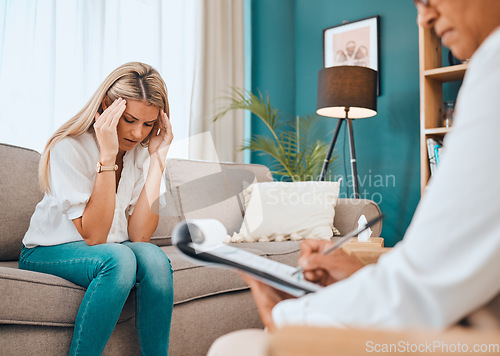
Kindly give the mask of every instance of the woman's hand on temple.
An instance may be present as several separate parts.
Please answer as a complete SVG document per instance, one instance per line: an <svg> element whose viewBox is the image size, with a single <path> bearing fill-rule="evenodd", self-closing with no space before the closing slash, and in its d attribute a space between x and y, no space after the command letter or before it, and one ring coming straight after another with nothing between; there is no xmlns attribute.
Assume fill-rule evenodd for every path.
<svg viewBox="0 0 500 356"><path fill-rule="evenodd" d="M300 245L301 250L298 261L299 266L302 266L304 270L304 276L307 280L326 286L346 278L365 266L356 256L348 255L343 249L339 249L328 255L323 255L322 252L332 244L332 242L315 240L303 240Z"/></svg>
<svg viewBox="0 0 500 356"><path fill-rule="evenodd" d="M156 122L153 128L148 148L150 155L158 155L157 159L158 159L162 162L166 161L166 157L170 144L173 140L173 136L172 127L169 118L162 108L160 111L159 118Z"/></svg>
<svg viewBox="0 0 500 356"><path fill-rule="evenodd" d="M100 149L100 160L103 165L114 164L119 150L119 145L117 131L117 125L126 107L126 101L122 97L113 102L110 106L105 109L102 114L96 113L95 118L94 128Z"/></svg>

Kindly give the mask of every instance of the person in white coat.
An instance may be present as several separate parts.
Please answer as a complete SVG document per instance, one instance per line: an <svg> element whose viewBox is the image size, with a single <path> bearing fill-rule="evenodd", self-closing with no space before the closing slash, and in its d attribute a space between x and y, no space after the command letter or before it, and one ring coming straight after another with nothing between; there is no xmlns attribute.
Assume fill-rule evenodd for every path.
<svg viewBox="0 0 500 356"><path fill-rule="evenodd" d="M299 263L304 269L306 278L326 286L319 291L300 298L292 298L248 276L244 277L251 288L263 323L270 331L288 325L376 328L422 328L444 329L457 323L474 311L495 299L500 293L500 280L497 273L500 269L500 166L498 162L500 123L497 105L500 94L500 0L414 0L418 10L418 23L425 28L432 28L456 58L471 60L457 99L453 130L445 137L446 152L421 201L402 241L380 259L377 264L363 267L355 259L340 252L325 256L319 253L329 245L325 242L308 241L302 242ZM221 337L212 346L210 355L249 354L263 354L268 337L264 333L253 330L248 344L242 342L246 332L238 332ZM233 353L244 348L248 353ZM252 344L261 351L252 352ZM500 320L500 312L493 316Z"/></svg>

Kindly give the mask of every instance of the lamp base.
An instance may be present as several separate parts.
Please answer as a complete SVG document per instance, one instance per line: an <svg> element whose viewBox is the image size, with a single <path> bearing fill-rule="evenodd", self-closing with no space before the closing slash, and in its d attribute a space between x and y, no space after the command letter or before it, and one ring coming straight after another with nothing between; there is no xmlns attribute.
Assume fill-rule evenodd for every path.
<svg viewBox="0 0 500 356"><path fill-rule="evenodd" d="M329 149L325 158L323 164L320 176L318 180L319 181L324 181L333 151L337 139L342 125L345 119L339 119L333 136L332 139Z"/></svg>
<svg viewBox="0 0 500 356"><path fill-rule="evenodd" d="M324 181L328 167L330 162L334 147L336 143L340 130L344 121L348 122L347 123L347 127L349 139L349 146L351 161L350 159L351 167L351 171L353 183L353 199L360 199L359 190L356 156L355 151L353 130L352 123L352 119L348 119L348 114L349 108L346 108L346 117L339 119L327 154L323 163L322 170L318 181Z"/></svg>

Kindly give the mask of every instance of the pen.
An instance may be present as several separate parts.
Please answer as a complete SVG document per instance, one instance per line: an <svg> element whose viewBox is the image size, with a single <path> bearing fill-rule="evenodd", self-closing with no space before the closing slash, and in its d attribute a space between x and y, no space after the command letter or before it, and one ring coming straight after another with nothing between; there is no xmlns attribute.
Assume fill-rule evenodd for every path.
<svg viewBox="0 0 500 356"><path fill-rule="evenodd" d="M353 238L358 235L365 230L369 228L382 219L386 216L384 214L380 214L380 215L369 221L365 225L358 228L348 233L344 236L337 240L334 244L323 251L322 254L325 255L329 254L342 247L346 243ZM291 274L292 276L300 272L303 272L303 268L300 266Z"/></svg>

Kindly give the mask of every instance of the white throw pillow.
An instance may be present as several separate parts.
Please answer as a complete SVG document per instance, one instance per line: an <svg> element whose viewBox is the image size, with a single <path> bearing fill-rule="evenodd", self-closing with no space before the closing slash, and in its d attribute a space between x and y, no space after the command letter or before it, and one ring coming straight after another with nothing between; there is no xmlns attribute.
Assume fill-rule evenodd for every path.
<svg viewBox="0 0 500 356"><path fill-rule="evenodd" d="M340 183L336 182L267 182L251 184L243 194L248 202L244 219L239 232L227 237L225 242L252 242L298 240L310 238L314 239L329 240L336 230L333 226L336 205L339 193Z"/></svg>

